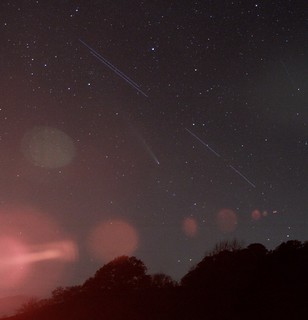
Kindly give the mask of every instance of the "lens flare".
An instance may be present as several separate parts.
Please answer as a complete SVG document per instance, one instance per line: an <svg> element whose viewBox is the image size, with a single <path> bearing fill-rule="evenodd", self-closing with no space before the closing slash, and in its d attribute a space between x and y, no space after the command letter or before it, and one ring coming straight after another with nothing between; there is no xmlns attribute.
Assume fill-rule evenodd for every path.
<svg viewBox="0 0 308 320"><path fill-rule="evenodd" d="M43 244L38 246L29 246L29 252L25 254L19 256L19 261L26 263L37 262L47 260L75 261L77 257L77 250L76 246L74 242L67 240L62 241Z"/></svg>
<svg viewBox="0 0 308 320"><path fill-rule="evenodd" d="M226 232L226 233L234 231L236 229L238 221L236 213L233 210L229 209L223 209L219 211L217 215L217 223L218 227L222 232Z"/></svg>
<svg viewBox="0 0 308 320"><path fill-rule="evenodd" d="M12 238L6 237L0 237L0 276L1 282L0 287L5 289L10 287L15 286L25 279L27 272L27 265L19 258L22 256L27 254L26 248L23 244Z"/></svg>
<svg viewBox="0 0 308 320"><path fill-rule="evenodd" d="M257 209L256 209L252 211L251 215L252 219L256 221L260 219L261 217L261 212Z"/></svg>
<svg viewBox="0 0 308 320"><path fill-rule="evenodd" d="M94 257L104 262L109 261L119 256L124 255L132 255L138 246L138 235L134 227L128 223L124 221L120 220L109 220L102 223L97 227L93 231L90 235L88 243L89 244L89 248Z"/></svg>
<svg viewBox="0 0 308 320"><path fill-rule="evenodd" d="M69 164L72 160L75 154L75 147L73 142L71 138L66 134L60 130L55 128L47 127L36 127L24 135L22 142L22 150L26 158L36 166L47 168L58 168L63 167Z"/></svg>
<svg viewBox="0 0 308 320"><path fill-rule="evenodd" d="M31 294L38 295L45 294L55 287L62 278L66 263L77 259L77 247L74 241L67 239L62 233L58 225L47 216L32 208L28 207L5 206L0 208L0 295Z"/></svg>
<svg viewBox="0 0 308 320"><path fill-rule="evenodd" d="M197 223L195 219L191 217L189 217L184 219L182 224L182 228L185 234L189 237L195 237L197 233L198 229L198 227Z"/></svg>

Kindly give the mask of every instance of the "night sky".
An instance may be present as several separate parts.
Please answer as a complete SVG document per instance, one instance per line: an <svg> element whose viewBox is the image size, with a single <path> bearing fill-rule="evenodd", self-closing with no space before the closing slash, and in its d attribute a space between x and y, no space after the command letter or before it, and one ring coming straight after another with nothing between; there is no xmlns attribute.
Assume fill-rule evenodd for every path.
<svg viewBox="0 0 308 320"><path fill-rule="evenodd" d="M120 254L135 255L147 265L150 273L164 272L178 280L220 241L235 238L245 245L258 241L270 249L290 239L308 240L308 186L307 31L305 21L305 1L171 1L17 0L0 1L0 99L0 252L5 261L0 266L1 285L0 296L19 293L45 294L58 286L81 284L105 263Z"/></svg>

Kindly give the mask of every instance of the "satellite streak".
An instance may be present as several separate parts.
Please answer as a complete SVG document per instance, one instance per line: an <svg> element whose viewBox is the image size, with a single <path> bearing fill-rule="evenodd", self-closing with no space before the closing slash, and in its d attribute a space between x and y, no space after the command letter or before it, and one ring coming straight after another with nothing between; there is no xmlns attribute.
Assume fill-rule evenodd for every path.
<svg viewBox="0 0 308 320"><path fill-rule="evenodd" d="M124 80L126 81L130 84L135 88L139 88L139 85L137 84L133 81L120 71L111 64L108 64L108 62L95 52L91 51L90 52L91 54L101 62L107 66Z"/></svg>
<svg viewBox="0 0 308 320"><path fill-rule="evenodd" d="M131 79L116 67L95 50L82 40L80 38L79 40L85 47L89 49L90 53L97 59L110 69L115 73L129 84L140 93L146 97L148 98L148 95L140 89L140 87L136 82Z"/></svg>
<svg viewBox="0 0 308 320"><path fill-rule="evenodd" d="M105 61L104 61L98 56L93 52L89 52L100 61L106 65L112 70L119 76L128 83L139 92L145 96L146 97L148 97L141 89L132 82L131 82L125 77L117 70L112 68L105 63Z"/></svg>
<svg viewBox="0 0 308 320"><path fill-rule="evenodd" d="M185 127L186 131L187 131L200 142L204 145L213 153L218 157L221 157L221 155L219 154L214 150L206 143L202 140L196 135L188 129L186 128Z"/></svg>
<svg viewBox="0 0 308 320"><path fill-rule="evenodd" d="M185 128L187 132L188 132L200 142L205 146L213 153L218 157L222 158L220 154L219 154L214 150L206 143L202 140L196 135L192 132L189 129ZM250 185L254 188L256 188L255 184L254 184L246 177L244 175L231 165L228 165L228 167L229 167L240 176Z"/></svg>
<svg viewBox="0 0 308 320"><path fill-rule="evenodd" d="M240 172L231 165L228 166L240 176L249 184L254 188L256 188L255 184L254 184Z"/></svg>
<svg viewBox="0 0 308 320"><path fill-rule="evenodd" d="M124 77L124 79L129 81L135 85L135 86L139 87L139 85L122 72L110 62L106 59L94 49L84 42L83 40L79 39L80 42L89 49L92 54L97 58L98 58L111 69L114 71L116 71Z"/></svg>

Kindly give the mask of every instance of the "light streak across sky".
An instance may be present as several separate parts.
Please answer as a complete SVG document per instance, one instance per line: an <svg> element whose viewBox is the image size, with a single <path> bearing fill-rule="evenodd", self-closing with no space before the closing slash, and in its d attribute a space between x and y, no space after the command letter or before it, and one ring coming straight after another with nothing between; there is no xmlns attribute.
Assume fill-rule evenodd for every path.
<svg viewBox="0 0 308 320"><path fill-rule="evenodd" d="M218 157L220 157L222 156L213 149L205 142L192 132L189 129L185 128L187 132L188 132L194 137L201 143L205 146L213 153Z"/></svg>
<svg viewBox="0 0 308 320"><path fill-rule="evenodd" d="M125 74L116 67L109 61L106 59L94 49L82 40L80 38L79 40L85 47L89 49L90 53L97 59L110 69L116 74L124 80L131 86L144 96L148 98L148 96L145 92L141 90L139 85Z"/></svg>
<svg viewBox="0 0 308 320"><path fill-rule="evenodd" d="M188 132L200 142L205 146L213 153L218 157L222 158L220 154L218 153L213 149L205 142L196 135L191 131L189 129L185 128L186 131ZM230 168L241 177L251 186L254 188L256 188L256 185L253 183L245 176L239 171L231 165L228 165L229 169Z"/></svg>
<svg viewBox="0 0 308 320"><path fill-rule="evenodd" d="M231 165L229 165L230 168L240 176L249 184L254 188L256 188L255 184L254 184L246 177L240 172Z"/></svg>

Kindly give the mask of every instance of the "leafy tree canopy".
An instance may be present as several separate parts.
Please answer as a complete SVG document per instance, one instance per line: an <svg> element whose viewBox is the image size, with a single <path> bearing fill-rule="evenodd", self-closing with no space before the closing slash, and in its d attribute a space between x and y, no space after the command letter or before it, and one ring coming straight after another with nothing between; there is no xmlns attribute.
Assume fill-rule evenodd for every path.
<svg viewBox="0 0 308 320"><path fill-rule="evenodd" d="M121 256L113 260L105 265L96 272L93 278L91 278L85 282L84 287L89 288L91 287L100 290L110 290L139 288L144 286L149 282L149 278L146 274L147 269L143 262L135 257Z"/></svg>

